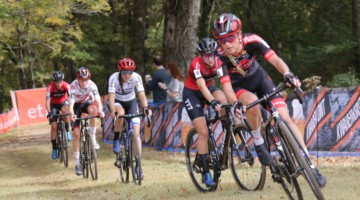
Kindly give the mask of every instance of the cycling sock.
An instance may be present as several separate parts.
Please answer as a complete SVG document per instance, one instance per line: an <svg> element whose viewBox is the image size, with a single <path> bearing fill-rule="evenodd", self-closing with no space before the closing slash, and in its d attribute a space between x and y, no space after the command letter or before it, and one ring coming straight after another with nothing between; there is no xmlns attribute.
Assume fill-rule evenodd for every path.
<svg viewBox="0 0 360 200"><path fill-rule="evenodd" d="M96 127L89 127L89 131L93 144L95 144L96 140Z"/></svg>
<svg viewBox="0 0 360 200"><path fill-rule="evenodd" d="M56 140L51 140L52 145L52 149L54 150L58 149L56 147Z"/></svg>
<svg viewBox="0 0 360 200"><path fill-rule="evenodd" d="M79 165L80 163L80 158L79 160L80 156L80 153L78 152L74 152L74 156L76 163L76 165Z"/></svg>
<svg viewBox="0 0 360 200"><path fill-rule="evenodd" d="M199 158L203 168L203 174L204 174L209 172L208 165L208 154L199 154Z"/></svg>
<svg viewBox="0 0 360 200"><path fill-rule="evenodd" d="M113 141L118 140L119 140L120 132L114 132L114 134Z"/></svg>
<svg viewBox="0 0 360 200"><path fill-rule="evenodd" d="M260 127L256 130L251 131L251 132L253 136L255 145L258 146L264 143L264 140L262 136L261 135L260 131Z"/></svg>

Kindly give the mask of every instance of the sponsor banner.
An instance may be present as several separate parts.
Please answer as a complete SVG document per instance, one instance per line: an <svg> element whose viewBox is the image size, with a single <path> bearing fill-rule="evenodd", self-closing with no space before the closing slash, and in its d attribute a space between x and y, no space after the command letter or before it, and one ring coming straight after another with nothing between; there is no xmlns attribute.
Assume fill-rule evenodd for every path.
<svg viewBox="0 0 360 200"><path fill-rule="evenodd" d="M6 113L0 114L0 134L7 132L10 129L16 126L18 122L18 119L16 114L15 109L13 109Z"/></svg>
<svg viewBox="0 0 360 200"><path fill-rule="evenodd" d="M328 152L328 154L340 152L360 153L360 132L359 128L360 124L360 87L354 88L335 89L321 88L307 92L304 97L304 103L300 104L298 100L293 98L286 100L290 115L301 131L304 141L310 152ZM182 103L174 102L168 102L160 106L155 106L151 107L153 112L152 121L149 128L144 125L146 120L142 120L141 134L142 140L144 145L160 149L179 150L183 149L186 136L192 126L191 122ZM215 137L218 145L222 144L223 136L222 128L220 122L214 126ZM111 129L108 125L104 132L104 139L107 139L108 143L112 144L112 137L108 138Z"/></svg>
<svg viewBox="0 0 360 200"><path fill-rule="evenodd" d="M46 122L48 121L46 117L47 113L45 105L46 97L46 88L36 88L38 89L19 90L15 91L15 92L17 103L18 112L20 121L19 125L21 126L26 125L39 123Z"/></svg>

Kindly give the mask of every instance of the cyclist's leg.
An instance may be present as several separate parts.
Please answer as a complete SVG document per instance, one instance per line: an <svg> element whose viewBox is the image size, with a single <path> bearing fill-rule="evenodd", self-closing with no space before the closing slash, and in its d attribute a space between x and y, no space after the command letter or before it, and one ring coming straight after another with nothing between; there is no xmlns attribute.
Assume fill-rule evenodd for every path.
<svg viewBox="0 0 360 200"><path fill-rule="evenodd" d="M70 116L66 116L64 117L65 127L67 134L68 141L71 141L72 139L72 137L70 129L71 128L70 123ZM61 111L64 114L69 114L69 104L67 100L62 104Z"/></svg>
<svg viewBox="0 0 360 200"><path fill-rule="evenodd" d="M203 167L202 176L203 181L207 187L212 187L216 185L211 176L209 172L208 149L208 128L206 124L206 120L204 116L204 112L203 110L205 98L203 96L200 92L189 89L185 87L184 89L183 96L184 103L187 113L191 120L193 125L198 133L197 150L198 158L197 163L198 161L199 167Z"/></svg>
<svg viewBox="0 0 360 200"><path fill-rule="evenodd" d="M100 147L100 146L96 139L96 118L94 118L89 120L89 133L91 137L92 141L93 144L95 149L99 149ZM98 115L98 111L97 107L93 104L89 104L87 107L87 113L92 116L96 116Z"/></svg>
<svg viewBox="0 0 360 200"><path fill-rule="evenodd" d="M246 111L246 116L253 130L252 129L251 133L254 139L255 149L258 155L260 161L263 165L268 166L272 164L273 164L273 160L269 152L268 151L264 142L264 138L261 136L260 129L262 118L261 120L261 115L260 106L258 105L252 108L251 108ZM258 98L255 94L243 89L239 89L236 93L238 99L243 105L247 105L257 100Z"/></svg>
<svg viewBox="0 0 360 200"><path fill-rule="evenodd" d="M304 152L310 159L310 156L307 149L305 144L301 133L297 125L294 123L289 115L288 109L284 106L280 106L282 107L277 107L277 109L281 117L290 127L292 131L293 131L296 138L299 142L305 152ZM326 184L326 180L325 176L322 175L311 162L310 166L314 175L320 187L324 187Z"/></svg>
<svg viewBox="0 0 360 200"><path fill-rule="evenodd" d="M113 146L113 152L116 154L120 152L120 134L122 130L123 126L123 123L124 119L122 118L118 118L116 121L114 129ZM124 115L125 113L124 109L119 102L115 102L115 109L119 116L120 115Z"/></svg>
<svg viewBox="0 0 360 200"><path fill-rule="evenodd" d="M78 176L82 175L82 167L80 161L80 143L79 145L80 139L80 121L78 120L76 120L73 125L73 151L75 162L75 172ZM78 119L80 117L82 113L80 109L83 105L82 103L80 104L75 103L74 108L74 113Z"/></svg>
<svg viewBox="0 0 360 200"><path fill-rule="evenodd" d="M57 117L52 116L49 120L49 122L51 126L51 132L50 137L51 135L52 151L52 159L57 159ZM56 114L57 112L56 104L50 104L50 107L51 113Z"/></svg>

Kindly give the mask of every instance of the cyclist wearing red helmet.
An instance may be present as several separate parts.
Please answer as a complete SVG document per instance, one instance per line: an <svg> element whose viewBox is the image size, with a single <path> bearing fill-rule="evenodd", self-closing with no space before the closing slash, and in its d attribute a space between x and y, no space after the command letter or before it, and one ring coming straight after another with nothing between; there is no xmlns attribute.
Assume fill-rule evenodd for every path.
<svg viewBox="0 0 360 200"><path fill-rule="evenodd" d="M55 71L52 75L52 82L47 86L46 99L46 108L48 112L47 117L51 126L51 131L52 155L52 159L57 159L57 148L56 144L57 130L57 121L58 117L52 116L53 114L57 114L61 111L64 115L65 114L69 113L69 107L68 96L70 85L64 79L64 74L60 71ZM70 117L66 115L65 120L65 126L67 134L68 141L72 141L72 136L70 132Z"/></svg>
<svg viewBox="0 0 360 200"><path fill-rule="evenodd" d="M270 47L260 36L252 33L242 34L242 22L236 15L229 13L219 15L215 20L212 33L221 46L219 53L221 56L223 75L220 79L222 83L230 82L234 91L225 91L230 102L236 106L238 101L246 105L256 100L266 94L271 92L275 89L275 85L267 73L260 65L255 58L255 54L259 53L283 75L286 80L292 80L299 87L301 83L296 76L292 73L287 65ZM260 107L258 106L247 110L246 115L254 130L252 132L256 149L259 154L260 161L265 165L271 165L273 162L272 158L266 150L263 139L260 133L261 118ZM291 119L284 100L279 93L277 96L273 97L272 101L281 116L290 126L294 131L305 149L307 149L302 139L301 133L297 126ZM318 182L320 187L324 187L326 183L325 177L321 175L317 169L312 164L313 172Z"/></svg>
<svg viewBox="0 0 360 200"><path fill-rule="evenodd" d="M117 111L118 115L131 114L138 114L139 110L136 98L135 88L136 89L141 105L144 110L150 117L152 113L150 109L148 109L147 99L145 93L143 83L140 75L134 71L136 67L135 63L132 59L128 58L124 58L119 61L118 66L119 71L112 74L109 79L109 85L108 89L109 99L109 106L112 118L116 118L115 113ZM113 148L113 152L116 154L120 152L120 144L119 137L123 122L123 118L118 118L115 125L114 129ZM133 124L134 133L141 144L140 135L140 118L132 118ZM141 179L143 179L144 175L141 171ZM141 156L141 148L139 153Z"/></svg>
<svg viewBox="0 0 360 200"><path fill-rule="evenodd" d="M98 89L95 83L91 79L90 81L91 75L89 69L85 67L80 67L76 73L76 79L70 85L70 95L69 100L70 104L69 108L72 119L81 117L82 113L86 113L92 116L97 116L104 117L103 109ZM78 176L82 175L82 167L79 160L79 149L80 125L80 121L76 120L73 125L73 135L74 133L73 147L75 162L76 160L75 172ZM95 149L99 149L101 147L96 140L96 118L92 118L94 119L90 119L89 126L89 130L93 145ZM96 101L97 107L95 104Z"/></svg>

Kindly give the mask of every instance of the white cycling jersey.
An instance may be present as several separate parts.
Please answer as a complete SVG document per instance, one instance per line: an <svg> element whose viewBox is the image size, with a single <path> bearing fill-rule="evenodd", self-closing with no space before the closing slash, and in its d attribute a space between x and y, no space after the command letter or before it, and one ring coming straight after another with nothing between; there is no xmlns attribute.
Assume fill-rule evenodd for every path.
<svg viewBox="0 0 360 200"><path fill-rule="evenodd" d="M88 85L86 89L81 89L81 88L77 79L70 84L69 98L69 102L72 103L81 103L85 101L89 101L92 102L96 99L100 99L100 97L97 86L96 85L93 81L89 80L88 83Z"/></svg>
<svg viewBox="0 0 360 200"><path fill-rule="evenodd" d="M115 99L119 101L123 101L127 102L136 98L135 89L136 87L137 92L141 92L145 90L144 89L143 83L141 77L138 73L134 72L133 72L129 81L127 82L123 82L121 87L120 85L119 78L119 72L116 72L110 76L109 81L108 93L115 93Z"/></svg>

